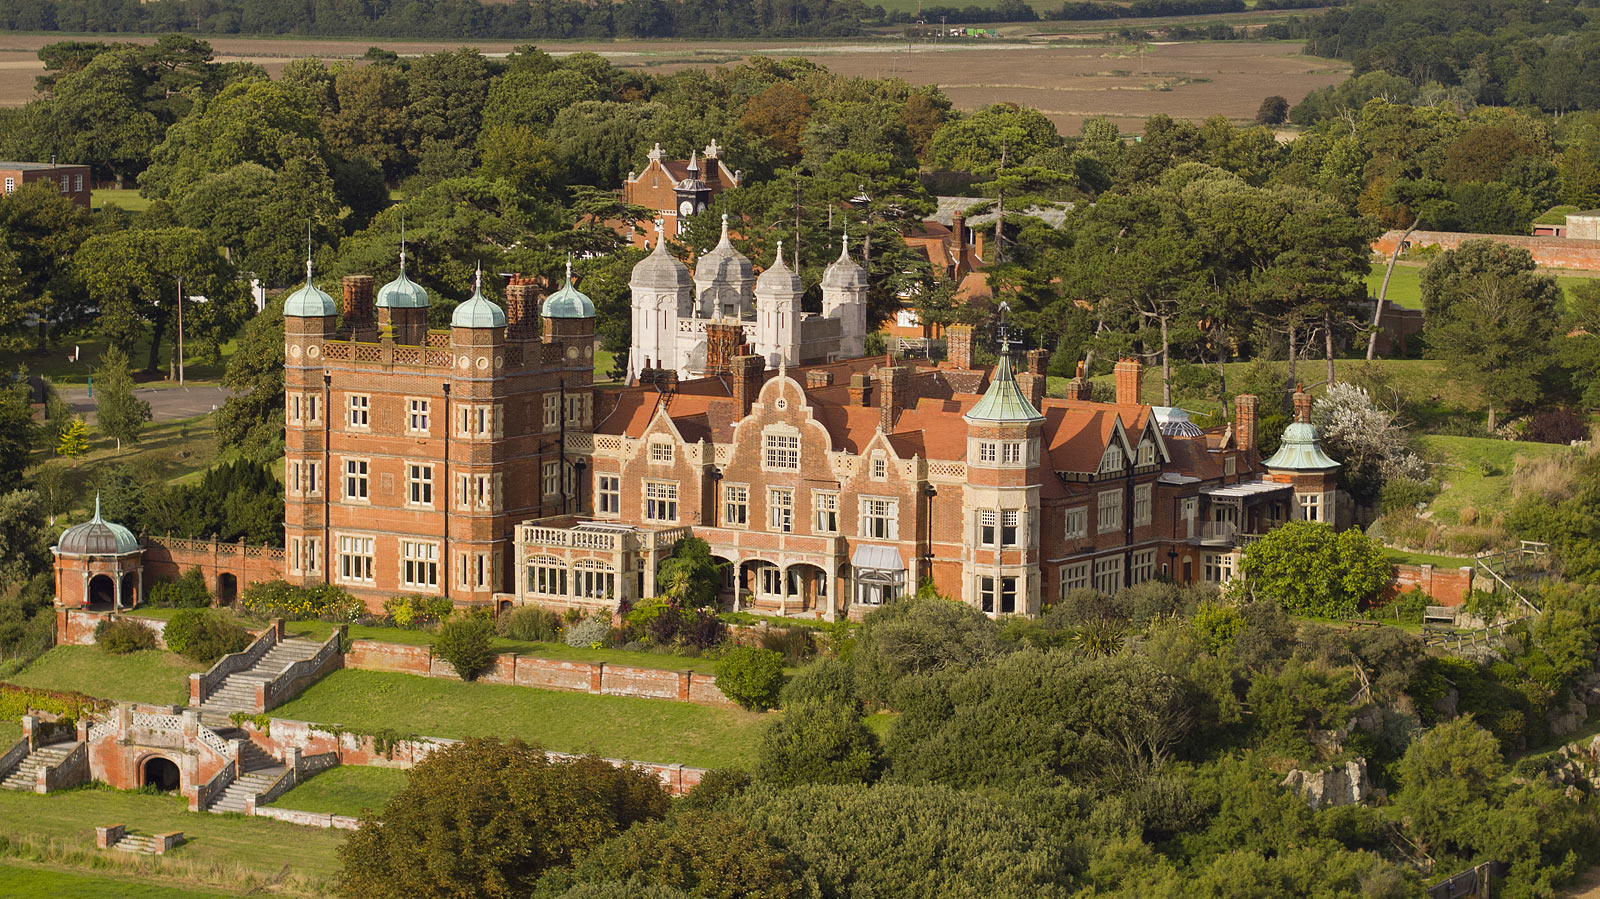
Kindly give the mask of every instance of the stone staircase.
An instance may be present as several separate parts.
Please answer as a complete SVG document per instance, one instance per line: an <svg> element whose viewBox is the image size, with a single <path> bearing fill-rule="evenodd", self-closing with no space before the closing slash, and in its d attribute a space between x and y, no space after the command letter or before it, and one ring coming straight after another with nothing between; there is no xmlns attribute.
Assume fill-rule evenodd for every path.
<svg viewBox="0 0 1600 899"><path fill-rule="evenodd" d="M0 783L0 787L7 789L31 792L36 789L38 771L42 768L49 768L60 764L78 746L78 742L66 742L46 745L37 749L25 758Z"/></svg>
<svg viewBox="0 0 1600 899"><path fill-rule="evenodd" d="M271 680L292 664L314 657L322 647L320 642L303 639L286 639L275 646L262 657L253 668L230 675L222 683L198 708L212 720L236 712L255 713L256 685Z"/></svg>
<svg viewBox="0 0 1600 899"><path fill-rule="evenodd" d="M241 729L217 730L219 735L229 740L244 739L240 761L241 774L205 810L215 813L244 813L246 809L245 799L249 796L264 792L285 772L285 766L254 743L249 741L245 732Z"/></svg>
<svg viewBox="0 0 1600 899"><path fill-rule="evenodd" d="M155 855L162 854L162 840L157 836L126 834L111 847L117 851L139 854Z"/></svg>

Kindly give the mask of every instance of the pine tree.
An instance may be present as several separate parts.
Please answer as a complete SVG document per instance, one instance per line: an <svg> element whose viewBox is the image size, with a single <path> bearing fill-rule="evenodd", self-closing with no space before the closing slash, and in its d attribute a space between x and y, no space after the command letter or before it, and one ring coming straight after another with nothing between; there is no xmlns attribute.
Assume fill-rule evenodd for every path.
<svg viewBox="0 0 1600 899"><path fill-rule="evenodd" d="M86 434L87 430L84 420L79 416L74 416L72 420L64 429L56 449L58 455L74 458L88 451L89 445Z"/></svg>
<svg viewBox="0 0 1600 899"><path fill-rule="evenodd" d="M98 382L97 401L97 424L102 431L116 440L119 453L124 442L136 443L146 422L152 418L152 412L149 403L136 397L133 392L134 384L129 371L127 355L118 347L110 346L101 357L101 366L95 374Z"/></svg>

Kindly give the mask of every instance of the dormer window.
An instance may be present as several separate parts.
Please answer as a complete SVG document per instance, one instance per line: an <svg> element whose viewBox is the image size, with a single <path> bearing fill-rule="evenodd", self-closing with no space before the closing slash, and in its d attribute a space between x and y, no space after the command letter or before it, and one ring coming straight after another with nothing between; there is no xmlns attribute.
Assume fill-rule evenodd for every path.
<svg viewBox="0 0 1600 899"><path fill-rule="evenodd" d="M1154 465L1156 461L1156 449L1153 442L1148 438L1139 444L1137 465L1142 466Z"/></svg>
<svg viewBox="0 0 1600 899"><path fill-rule="evenodd" d="M1104 452L1097 473L1104 474L1117 472L1123 469L1123 453L1117 444L1111 443Z"/></svg>
<svg viewBox="0 0 1600 899"><path fill-rule="evenodd" d="M871 462L871 467L870 472L872 480L885 480L887 477L887 460L885 455L880 451L872 453Z"/></svg>

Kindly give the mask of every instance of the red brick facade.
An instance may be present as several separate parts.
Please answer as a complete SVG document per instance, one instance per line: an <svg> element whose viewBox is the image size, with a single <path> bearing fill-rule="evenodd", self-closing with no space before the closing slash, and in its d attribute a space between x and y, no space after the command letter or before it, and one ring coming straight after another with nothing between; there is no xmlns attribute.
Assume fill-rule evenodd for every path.
<svg viewBox="0 0 1600 899"><path fill-rule="evenodd" d="M1466 240L1486 239L1510 246L1528 250L1539 267L1592 270L1600 268L1600 240L1577 239L1568 237L1506 235L1451 232L1416 231L1407 238L1406 246L1411 248L1436 246L1444 250L1455 250ZM1388 231L1373 242L1373 251L1386 257L1392 254L1404 232L1400 231Z"/></svg>
<svg viewBox="0 0 1600 899"><path fill-rule="evenodd" d="M91 207L92 184L90 167L86 165L63 165L39 163L0 162L0 195L9 194L28 184L47 181L56 186L58 191L86 209Z"/></svg>
<svg viewBox="0 0 1600 899"><path fill-rule="evenodd" d="M623 202L649 209L651 214L641 222L620 225L619 230L638 247L655 244L657 221L661 222L668 238L676 238L681 228L681 219L700 212L721 190L741 184L742 174L727 167L721 160L721 150L713 140L704 150L692 155L691 160L666 160L658 145L650 153L644 170L630 175L623 185Z"/></svg>

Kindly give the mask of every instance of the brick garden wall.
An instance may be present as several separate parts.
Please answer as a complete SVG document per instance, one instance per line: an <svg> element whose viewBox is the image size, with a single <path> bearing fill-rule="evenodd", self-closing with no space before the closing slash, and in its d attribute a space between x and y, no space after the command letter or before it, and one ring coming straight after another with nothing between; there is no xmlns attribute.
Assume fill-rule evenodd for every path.
<svg viewBox="0 0 1600 899"><path fill-rule="evenodd" d="M251 584L284 578L284 552L281 548L204 540L147 537L142 539L144 575L144 595L156 581L177 579L191 568L200 568L207 588L215 596L223 596L219 584L221 574L231 574L235 578L236 592L241 593Z"/></svg>
<svg viewBox="0 0 1600 899"><path fill-rule="evenodd" d="M109 619L127 619L138 623L153 631L159 648L167 649L164 638L165 620L138 617L105 612L93 612L74 609L56 608L56 645L91 645L95 644L94 631L101 621Z"/></svg>
<svg viewBox="0 0 1600 899"><path fill-rule="evenodd" d="M1586 240L1547 236L1532 237L1526 236L1425 231L1416 231L1407 239L1410 247L1437 246L1444 250L1455 250L1466 240L1485 238L1502 244L1526 249L1531 253L1536 264L1543 267L1574 269L1600 269L1600 240ZM1387 256L1393 252L1403 232L1392 229L1373 242L1374 252Z"/></svg>
<svg viewBox="0 0 1600 899"><path fill-rule="evenodd" d="M1464 604L1474 585L1474 571L1471 567L1450 568L1428 565L1396 564L1395 577L1388 592L1391 596L1417 588L1436 600L1438 605L1457 606Z"/></svg>
<svg viewBox="0 0 1600 899"><path fill-rule="evenodd" d="M601 662L577 662L511 654L499 654L491 669L479 678L481 682L611 695L673 700L728 707L734 706L715 686L713 676L687 671L634 667ZM456 678L455 672L448 662L433 657L430 647L397 645L368 640L354 640L343 667L411 674L430 677Z"/></svg>

